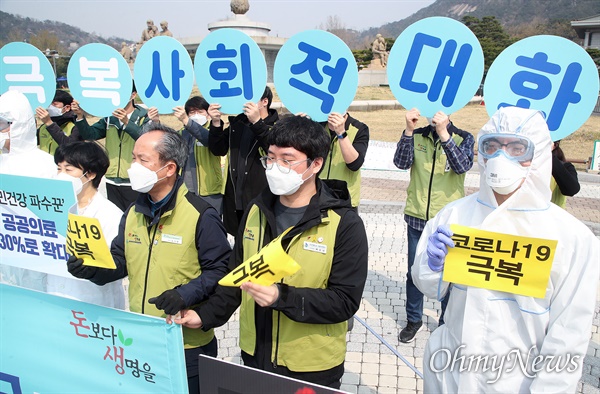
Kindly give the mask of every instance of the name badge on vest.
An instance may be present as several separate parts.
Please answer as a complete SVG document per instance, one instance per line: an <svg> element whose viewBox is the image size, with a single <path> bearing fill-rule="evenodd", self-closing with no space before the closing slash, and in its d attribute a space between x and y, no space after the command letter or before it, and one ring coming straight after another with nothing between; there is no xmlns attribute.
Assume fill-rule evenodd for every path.
<svg viewBox="0 0 600 394"><path fill-rule="evenodd" d="M324 245L316 243L305 241L303 247L304 245L304 250L306 250L320 253L325 254L327 253L327 245Z"/></svg>
<svg viewBox="0 0 600 394"><path fill-rule="evenodd" d="M166 234L163 233L161 239L162 242L176 244L182 245L182 238L183 237L174 235Z"/></svg>

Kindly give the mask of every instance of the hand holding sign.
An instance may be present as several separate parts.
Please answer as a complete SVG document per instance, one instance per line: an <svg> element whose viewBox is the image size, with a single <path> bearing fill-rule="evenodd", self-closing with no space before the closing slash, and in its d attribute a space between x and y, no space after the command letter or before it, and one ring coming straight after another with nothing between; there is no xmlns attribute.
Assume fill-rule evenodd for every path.
<svg viewBox="0 0 600 394"><path fill-rule="evenodd" d="M247 282L243 283L240 287L242 290L247 292L255 301L259 306L263 307L272 306L279 297L279 289L277 285L273 284L269 286L264 286L252 283L253 282Z"/></svg>

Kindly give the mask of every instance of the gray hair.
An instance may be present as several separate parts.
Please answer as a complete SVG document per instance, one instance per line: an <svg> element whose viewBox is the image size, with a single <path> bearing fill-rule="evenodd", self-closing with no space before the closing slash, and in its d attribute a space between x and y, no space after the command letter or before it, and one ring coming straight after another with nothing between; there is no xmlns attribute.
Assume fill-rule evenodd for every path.
<svg viewBox="0 0 600 394"><path fill-rule="evenodd" d="M171 128L162 124L153 122L148 122L144 127L142 132L143 134L151 132L163 132L162 140L156 145L156 150L159 155L159 158L163 163L170 160L174 161L179 169L185 165L188 154L188 148L187 144L183 138L178 132Z"/></svg>

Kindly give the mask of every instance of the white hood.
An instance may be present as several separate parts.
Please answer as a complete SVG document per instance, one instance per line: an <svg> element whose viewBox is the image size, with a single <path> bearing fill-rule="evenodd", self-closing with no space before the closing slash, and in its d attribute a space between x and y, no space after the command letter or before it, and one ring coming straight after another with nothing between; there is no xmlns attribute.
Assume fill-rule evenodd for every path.
<svg viewBox="0 0 600 394"><path fill-rule="evenodd" d="M32 109L27 99L24 94L16 90L10 90L0 96L0 113L13 121L10 128L10 155L23 153L37 148L36 129L36 123Z"/></svg>
<svg viewBox="0 0 600 394"><path fill-rule="evenodd" d="M552 143L549 131L545 120L539 111L514 107L505 107L498 110L483 127L478 135L478 141L483 135L498 133L521 135L528 137L534 143L534 154L529 172L522 186L500 207L511 210L544 210L549 206L551 197L550 183L552 167L551 147ZM478 154L478 163L480 171L480 182L479 201L494 208L498 206L491 187L487 185L485 177L486 165L482 156Z"/></svg>

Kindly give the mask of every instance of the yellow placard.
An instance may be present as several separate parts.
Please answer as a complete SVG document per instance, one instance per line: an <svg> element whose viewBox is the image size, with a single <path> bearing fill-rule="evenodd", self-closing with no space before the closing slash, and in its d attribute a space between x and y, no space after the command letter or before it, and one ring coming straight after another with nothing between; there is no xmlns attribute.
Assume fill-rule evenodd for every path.
<svg viewBox="0 0 600 394"><path fill-rule="evenodd" d="M98 219L94 218L86 217L69 213L68 218L68 222L66 244L67 252L79 258L83 259L83 265L113 269L117 268L115 264L105 239Z"/></svg>
<svg viewBox="0 0 600 394"><path fill-rule="evenodd" d="M265 286L269 286L287 276L294 274L300 269L300 265L283 250L281 243L282 238L292 228L289 228L263 248L259 252L248 259L219 281L219 284L223 286L238 286L248 281Z"/></svg>
<svg viewBox="0 0 600 394"><path fill-rule="evenodd" d="M551 240L518 236L486 231L459 225L451 225L455 247L449 248L445 261L443 277L443 281L539 298L544 298L557 244L557 240Z"/></svg>

